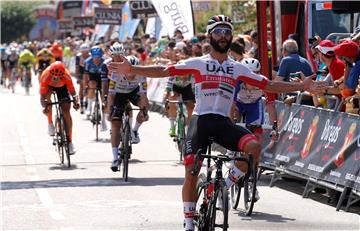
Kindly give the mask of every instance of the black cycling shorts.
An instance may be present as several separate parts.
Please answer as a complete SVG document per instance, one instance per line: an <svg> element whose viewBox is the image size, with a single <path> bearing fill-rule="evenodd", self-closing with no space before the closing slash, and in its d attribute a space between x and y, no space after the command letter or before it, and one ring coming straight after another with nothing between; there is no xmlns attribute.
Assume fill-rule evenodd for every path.
<svg viewBox="0 0 360 231"><path fill-rule="evenodd" d="M70 100L70 96L68 91L66 85L65 85L61 87L49 87L51 93L51 91L54 91L55 92L59 101L62 100Z"/></svg>
<svg viewBox="0 0 360 231"><path fill-rule="evenodd" d="M39 60L39 64L38 67L39 71L42 71L46 69L50 64L50 60L47 61L43 60Z"/></svg>
<svg viewBox="0 0 360 231"><path fill-rule="evenodd" d="M111 108L110 115L111 120L121 120L126 106L130 101L133 105L138 106L140 99L139 91L139 87L138 87L129 93L116 93L115 95L114 102Z"/></svg>
<svg viewBox="0 0 360 231"><path fill-rule="evenodd" d="M182 87L175 85L173 85L173 92L177 93L183 97L181 98L185 101L195 101L195 96L192 89L192 85L190 84L184 87Z"/></svg>
<svg viewBox="0 0 360 231"><path fill-rule="evenodd" d="M245 128L237 126L227 117L221 115L215 114L207 114L203 115L193 115L190 122L186 139L185 150L184 165L190 165L194 163L194 153L195 155L200 148L202 153L206 153L209 143L209 138L212 137L214 142L215 142L227 149L235 151L240 151L248 141L253 140L257 140L255 136L251 132Z"/></svg>
<svg viewBox="0 0 360 231"><path fill-rule="evenodd" d="M97 74L89 73L89 80L91 81L95 81L97 85L97 88L100 89L101 89L101 85L102 87L101 82L102 82L101 79L100 74Z"/></svg>

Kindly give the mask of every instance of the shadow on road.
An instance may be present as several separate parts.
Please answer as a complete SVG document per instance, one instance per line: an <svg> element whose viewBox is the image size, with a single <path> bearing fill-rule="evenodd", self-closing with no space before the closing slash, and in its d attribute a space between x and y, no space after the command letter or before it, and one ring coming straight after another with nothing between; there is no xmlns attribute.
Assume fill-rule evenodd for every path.
<svg viewBox="0 0 360 231"><path fill-rule="evenodd" d="M242 211L238 212L238 216L241 217L241 220L246 221L256 220L269 222L276 223L284 223L289 221L293 221L297 220L295 218L291 218L285 217L281 215L277 214L273 214L258 212L253 212L253 213L250 217L245 215Z"/></svg>
<svg viewBox="0 0 360 231"><path fill-rule="evenodd" d="M89 178L67 179L57 179L34 181L9 181L1 182L0 186L0 190L12 190L42 188L55 188L78 187L105 187L120 186L124 185L129 186L155 186L164 185L168 186L175 185L182 185L184 178L169 178L165 177L155 178L135 178L129 177L128 182L123 181L119 173L119 178Z"/></svg>

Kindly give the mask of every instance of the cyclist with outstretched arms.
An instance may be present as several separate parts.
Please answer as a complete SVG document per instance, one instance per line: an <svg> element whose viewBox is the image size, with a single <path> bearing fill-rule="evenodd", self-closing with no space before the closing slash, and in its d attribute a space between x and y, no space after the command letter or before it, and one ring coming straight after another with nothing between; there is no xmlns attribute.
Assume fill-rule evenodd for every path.
<svg viewBox="0 0 360 231"><path fill-rule="evenodd" d="M74 102L73 106L76 110L80 108L79 100L72 82L71 76L70 72L66 69L64 64L60 61L56 61L44 70L40 78L40 101L43 108L43 113L47 116L48 122L48 133L51 137L55 135L55 128L53 124L52 117L52 107L47 105L51 102L51 98L52 92L55 92L59 101L64 100L70 100L69 92L71 95L75 102ZM63 109L64 113L64 119L67 129L66 129L69 142L69 150L70 154L75 154L75 148L72 141L72 118L70 112L70 103L65 102L60 105Z"/></svg>
<svg viewBox="0 0 360 231"><path fill-rule="evenodd" d="M186 140L186 151L184 159L185 170L185 178L182 191L182 195L184 207L185 223L185 230L194 230L193 220L197 196L196 190L197 176L192 175L193 166L196 152L201 148L204 152L208 145L209 137L213 137L215 142L230 150L239 151L246 153L251 153L258 161L261 149L261 145L255 136L249 131L232 123L229 116L234 97L236 82L242 81L270 92L290 92L300 90L304 90L316 93L325 88L327 84L322 82L313 82L310 76L303 82L292 83L288 82L274 82L261 75L253 73L246 67L240 63L228 58L227 52L231 44L233 27L230 18L223 15L218 15L211 18L208 22L207 31L211 46L211 53L201 57L191 58L167 67L161 66L133 66L123 57L122 62L112 63L108 65L109 69L115 72L124 73L130 73L150 77L163 77L189 74L193 74L195 78L195 95L196 103L188 130L188 134ZM245 163L236 163L237 170L237 174L229 177L233 179L232 184L236 182L240 173L247 171Z"/></svg>
<svg viewBox="0 0 360 231"><path fill-rule="evenodd" d="M111 133L111 141L113 158L111 166L112 171L117 171L119 165L121 160L118 159L120 139L120 129L122 125L121 123L125 108L129 102L138 107L147 110L149 106L148 100L146 94L146 78L142 76L131 74L119 74L108 70L107 64L112 61L121 61L121 58L124 53L124 49L122 45L116 42L110 47L109 51L112 57L112 58L105 61L102 67L102 77L108 77L110 80L115 82L114 90L115 94L112 104L110 107ZM131 131L132 139L132 143L139 143L140 141L138 130L142 123L148 120L147 114L142 111L138 112L135 124ZM127 56L126 59L133 65L137 65L141 62L134 56Z"/></svg>

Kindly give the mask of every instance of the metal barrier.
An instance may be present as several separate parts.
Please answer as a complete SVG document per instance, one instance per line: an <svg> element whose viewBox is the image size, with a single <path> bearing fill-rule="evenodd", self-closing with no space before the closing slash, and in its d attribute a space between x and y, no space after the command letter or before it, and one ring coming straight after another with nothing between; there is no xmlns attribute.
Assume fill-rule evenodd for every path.
<svg viewBox="0 0 360 231"><path fill-rule="evenodd" d="M342 39L350 37L351 33L333 33L329 34L326 38L328 40L330 40L336 43L338 43L339 40Z"/></svg>
<svg viewBox="0 0 360 231"><path fill-rule="evenodd" d="M331 108L330 110L339 111L339 109L340 109L342 105L340 105L342 101L343 100L341 100L335 95L324 95L324 97L328 100L333 100L335 101L335 105L332 110ZM296 103L298 104L301 104L303 97L304 96L312 96L307 92L302 92L299 94L298 95L296 99Z"/></svg>

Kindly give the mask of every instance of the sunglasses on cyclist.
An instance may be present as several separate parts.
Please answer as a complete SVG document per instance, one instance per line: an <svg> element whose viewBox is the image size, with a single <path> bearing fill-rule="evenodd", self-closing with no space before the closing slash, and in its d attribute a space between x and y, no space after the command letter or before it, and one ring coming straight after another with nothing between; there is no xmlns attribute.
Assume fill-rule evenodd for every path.
<svg viewBox="0 0 360 231"><path fill-rule="evenodd" d="M212 30L211 33L213 33L217 35L222 35L222 34L226 36L228 36L232 35L232 30L227 28L216 28Z"/></svg>

